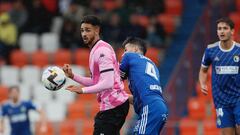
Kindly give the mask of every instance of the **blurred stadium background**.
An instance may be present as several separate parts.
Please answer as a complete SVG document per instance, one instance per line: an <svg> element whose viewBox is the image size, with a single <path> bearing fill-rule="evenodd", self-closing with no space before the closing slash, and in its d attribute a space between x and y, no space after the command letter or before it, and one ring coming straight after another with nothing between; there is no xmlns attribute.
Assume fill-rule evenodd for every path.
<svg viewBox="0 0 240 135"><path fill-rule="evenodd" d="M201 95L199 86L197 82L201 58L206 45L217 40L215 22L219 17L228 16L235 22L235 40L238 41L240 36L240 0L0 0L0 103L7 99L7 88L12 85L19 85L21 89L21 98L25 100L32 100L46 111L49 122L47 135L91 135L93 128L93 118L98 110L98 106L95 96L91 94L82 96L76 95L66 91L62 90L55 92L50 92L43 88L40 81L41 74L44 67L51 65L62 65L65 63L73 64L73 72L83 75L89 75L88 68L88 60L89 50L82 43L79 31L79 22L82 16L88 14L95 14L103 20L102 39L111 43L116 51L119 61L123 52L121 45L122 41L128 36L137 36L146 39L149 43L149 49L147 55L159 66L166 99L168 101L170 112L170 116L162 135L219 135L219 131L215 126L215 114L212 102L211 96L205 96ZM121 134L128 135L132 130L135 117L132 106ZM38 114L31 113L32 126L35 134L40 135L38 128ZM69 84L75 82L68 80ZM210 81L209 88L211 88Z"/></svg>

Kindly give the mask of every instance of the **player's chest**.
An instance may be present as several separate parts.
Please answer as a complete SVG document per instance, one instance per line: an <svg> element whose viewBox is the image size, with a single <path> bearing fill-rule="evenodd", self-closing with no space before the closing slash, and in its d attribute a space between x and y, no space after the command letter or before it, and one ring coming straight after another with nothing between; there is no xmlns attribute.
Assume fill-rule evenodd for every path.
<svg viewBox="0 0 240 135"><path fill-rule="evenodd" d="M240 52L235 52L237 53L220 53L214 54L211 56L212 62L213 65L216 66L239 66L240 64Z"/></svg>

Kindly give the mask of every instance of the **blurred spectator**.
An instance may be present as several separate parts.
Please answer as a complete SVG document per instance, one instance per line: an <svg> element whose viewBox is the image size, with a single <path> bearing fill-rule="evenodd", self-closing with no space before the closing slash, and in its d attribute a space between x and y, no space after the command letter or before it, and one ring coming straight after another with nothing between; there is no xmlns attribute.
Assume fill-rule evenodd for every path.
<svg viewBox="0 0 240 135"><path fill-rule="evenodd" d="M52 17L53 17L51 13L46 10L42 4L41 0L32 0L31 3L27 2L24 3L26 3L28 7L27 7L29 15L27 22L24 28L24 32L31 32L40 34L44 32L48 32L50 30L51 22Z"/></svg>
<svg viewBox="0 0 240 135"><path fill-rule="evenodd" d="M124 34L125 32L126 37L129 36L137 37L145 39L146 37L146 30L143 26L139 25L138 20L138 14L133 13L132 15L131 13L129 20L129 24L126 26L124 32L125 30Z"/></svg>
<svg viewBox="0 0 240 135"><path fill-rule="evenodd" d="M17 37L17 29L15 25L11 22L10 17L8 13L4 13L0 15L0 56L4 58L6 62L10 62L8 61L9 55L10 53L13 48L16 47Z"/></svg>
<svg viewBox="0 0 240 135"><path fill-rule="evenodd" d="M109 19L104 23L106 25L102 28L104 29L103 32L103 38L107 41L111 43L113 44L111 45L117 44L121 41L124 40L125 36L123 36L121 23L120 22L120 18L118 14L114 13L112 14L111 14Z"/></svg>
<svg viewBox="0 0 240 135"><path fill-rule="evenodd" d="M22 28L25 24L27 20L27 12L22 2L20 1L22 0L16 0L13 4L13 6L11 10L10 9L9 14L11 18L12 23L14 23L17 27L20 32Z"/></svg>
<svg viewBox="0 0 240 135"><path fill-rule="evenodd" d="M81 37L79 33L78 35L78 29L76 23L71 20L67 19L65 19L63 25L60 35L60 40L62 49L63 48L69 48L73 49L78 47L82 44L81 41L80 37Z"/></svg>
<svg viewBox="0 0 240 135"><path fill-rule="evenodd" d="M71 3L71 0L59 0L58 3L59 11L62 15L67 12Z"/></svg>
<svg viewBox="0 0 240 135"><path fill-rule="evenodd" d="M165 43L165 36L166 34L163 27L160 23L158 23L155 17L152 17L150 20L150 24L147 28L147 41L149 41L152 47L153 46L159 48L159 47L163 47Z"/></svg>
<svg viewBox="0 0 240 135"><path fill-rule="evenodd" d="M63 16L68 19L70 19L77 23L80 23L83 16L84 15L85 15L87 11L85 10L88 10L84 7L73 1L74 2L71 2L67 11L67 12L64 13Z"/></svg>

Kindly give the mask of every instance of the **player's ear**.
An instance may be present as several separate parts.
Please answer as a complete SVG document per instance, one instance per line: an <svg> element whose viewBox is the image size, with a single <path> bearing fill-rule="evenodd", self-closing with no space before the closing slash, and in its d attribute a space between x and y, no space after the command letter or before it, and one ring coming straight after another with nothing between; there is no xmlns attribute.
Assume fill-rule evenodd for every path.
<svg viewBox="0 0 240 135"><path fill-rule="evenodd" d="M96 33L94 34L99 35L100 33L100 27L96 26L95 27L95 31Z"/></svg>
<svg viewBox="0 0 240 135"><path fill-rule="evenodd" d="M233 30L235 29L231 29L231 35L233 36L235 31Z"/></svg>

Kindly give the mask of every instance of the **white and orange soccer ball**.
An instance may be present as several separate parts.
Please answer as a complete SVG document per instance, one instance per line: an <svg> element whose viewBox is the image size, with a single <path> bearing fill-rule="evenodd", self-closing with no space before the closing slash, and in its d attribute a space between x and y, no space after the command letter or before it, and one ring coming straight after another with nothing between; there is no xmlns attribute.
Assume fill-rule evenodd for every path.
<svg viewBox="0 0 240 135"><path fill-rule="evenodd" d="M60 68L56 66L49 66L51 67L47 67L43 72L42 77L42 82L45 88L47 88L49 90L54 91L58 90L62 88L66 82L66 77L64 71Z"/></svg>

